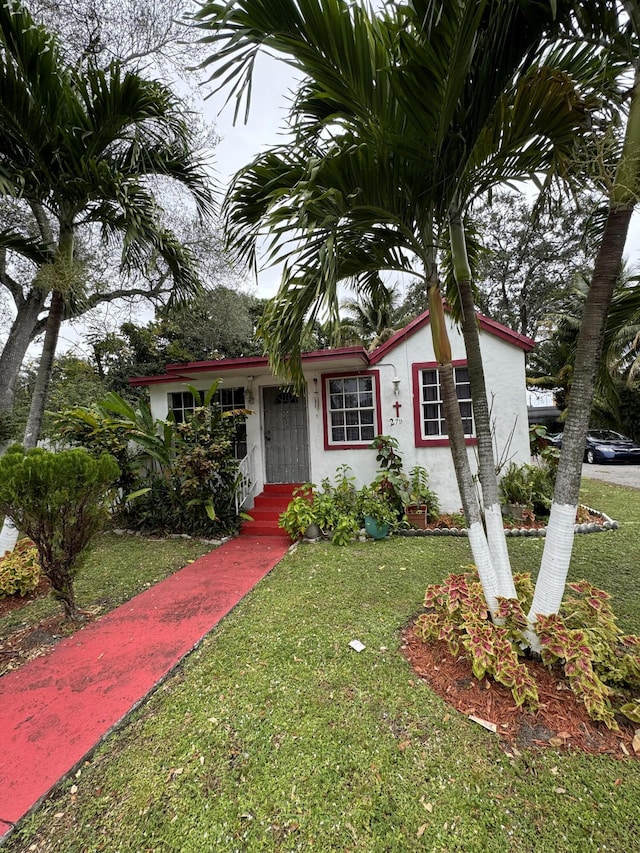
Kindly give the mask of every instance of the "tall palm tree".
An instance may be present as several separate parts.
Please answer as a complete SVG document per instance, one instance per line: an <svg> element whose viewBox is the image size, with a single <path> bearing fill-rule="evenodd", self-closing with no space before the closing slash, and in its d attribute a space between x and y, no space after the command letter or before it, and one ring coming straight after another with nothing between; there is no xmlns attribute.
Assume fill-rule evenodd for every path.
<svg viewBox="0 0 640 853"><path fill-rule="evenodd" d="M241 3L208 3L199 16L213 32L209 40L220 45L216 77L235 84L232 92L240 100L249 80L255 56L262 47L281 54L307 76L294 105L295 126L299 134L343 147L341 156L326 148L319 154L345 164L342 182L323 161L323 182L312 149L307 149L308 172L287 154L255 161L237 182L232 193L233 239L260 222L280 236L296 232L306 245L295 268L287 269L275 306L263 325L274 351L295 352L293 334L278 326L284 311L311 311L314 298L331 302L337 271L365 276L366 283L382 252L396 250L387 268L406 268L403 252L415 253L420 260L431 309L435 348L440 363L450 440L462 499L470 526L476 562L486 562L488 601L495 601L495 594L514 595L499 512L488 415L476 422L485 433L481 474L485 502L496 522L491 532L499 541L493 559L500 561L498 578L486 553L480 515L461 430L441 305L436 259L442 238L442 226L469 196L462 180L475 160L475 183L495 181L488 164L491 152L506 141L498 120L487 126L492 117L513 119L514 112L527 121L511 121L511 144L520 140L519 164L503 160L503 174L512 175L540 168L541 158L535 146L523 147L535 137L528 124L550 105L547 97L558 93L558 78L547 78L532 99L534 79L528 79L509 107L501 97L525 56L536 46L551 18L551 10L532 3L463 3L415 2L401 11L370 19L361 8L334 0L279 3L277 12L261 0L245 0ZM465 337L477 336L474 312L466 309ZM345 249L347 216L360 232ZM474 404L482 395L482 374L474 372ZM364 244L379 255L375 263L363 256ZM293 190L294 204L282 204L282 193ZM361 150L366 144L373 153L366 164ZM310 233L321 234L320 242L309 245ZM570 131L574 132L579 111L574 111ZM320 188L312 200L309 190L313 183ZM312 300L300 298L305 284ZM458 280L462 291L468 275Z"/></svg>
<svg viewBox="0 0 640 853"><path fill-rule="evenodd" d="M387 286L379 279L375 288L371 292L370 296L352 299L345 299L340 304L341 311L347 313L342 315L340 331L341 339L357 343L361 342L371 351L390 338L396 330L392 326L397 293L394 289Z"/></svg>
<svg viewBox="0 0 640 853"><path fill-rule="evenodd" d="M163 85L122 70L116 63L104 70L90 65L85 72L66 65L56 40L42 27L36 25L27 10L17 2L2 0L0 10L0 194L21 200L29 206L40 227L41 237L30 239L10 228L0 233L0 250L5 246L32 256L37 263L40 288L51 296L42 352L24 442L27 447L37 444L58 337L67 299L80 298L83 288L82 266L76 260L78 233L83 227L99 226L103 241L122 240L122 269L143 268L160 257L174 279L177 293L192 293L199 285L190 254L162 225L161 213L154 200L151 178L168 178L185 188L202 216L212 212L212 198L204 165L193 153L187 121L171 91Z"/></svg>

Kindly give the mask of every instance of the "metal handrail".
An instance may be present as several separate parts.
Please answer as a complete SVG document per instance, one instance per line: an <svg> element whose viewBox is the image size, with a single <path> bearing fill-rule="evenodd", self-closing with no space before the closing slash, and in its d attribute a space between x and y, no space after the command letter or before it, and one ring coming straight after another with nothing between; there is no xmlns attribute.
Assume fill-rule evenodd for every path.
<svg viewBox="0 0 640 853"><path fill-rule="evenodd" d="M239 513L242 507L249 497L255 484L254 462L256 447L255 444L239 463L235 495L235 500L236 514Z"/></svg>

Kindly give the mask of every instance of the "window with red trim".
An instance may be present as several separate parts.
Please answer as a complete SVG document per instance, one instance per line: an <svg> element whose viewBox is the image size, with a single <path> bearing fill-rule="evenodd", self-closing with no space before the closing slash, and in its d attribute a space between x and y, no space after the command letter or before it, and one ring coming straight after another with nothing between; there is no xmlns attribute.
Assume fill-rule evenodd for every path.
<svg viewBox="0 0 640 853"><path fill-rule="evenodd" d="M418 402L418 407L416 413L416 438L425 442L446 438L448 434L444 415L439 373L437 365L419 365L414 372L414 381L416 385L416 398ZM475 433L473 417L469 373L466 363L454 367L454 374L458 399L462 418L464 433L466 437L473 437Z"/></svg>
<svg viewBox="0 0 640 853"><path fill-rule="evenodd" d="M323 377L324 389L326 431L325 437L327 447L347 446L369 446L378 433L377 400L377 384L375 374L327 376Z"/></svg>

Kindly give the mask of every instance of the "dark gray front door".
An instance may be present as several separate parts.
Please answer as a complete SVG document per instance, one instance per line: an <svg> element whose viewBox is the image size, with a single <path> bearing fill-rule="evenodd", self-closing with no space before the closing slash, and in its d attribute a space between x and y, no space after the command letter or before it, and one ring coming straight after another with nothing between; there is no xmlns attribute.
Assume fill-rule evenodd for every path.
<svg viewBox="0 0 640 853"><path fill-rule="evenodd" d="M289 391L274 387L268 387L263 390L266 483L294 483L307 482L309 478L309 450L306 401L304 397L299 397Z"/></svg>

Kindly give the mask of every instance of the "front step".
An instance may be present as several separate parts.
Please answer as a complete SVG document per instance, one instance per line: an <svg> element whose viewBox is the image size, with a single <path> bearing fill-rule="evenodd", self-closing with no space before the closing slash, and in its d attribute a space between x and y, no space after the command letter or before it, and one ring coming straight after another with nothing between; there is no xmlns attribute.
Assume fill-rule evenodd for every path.
<svg viewBox="0 0 640 853"><path fill-rule="evenodd" d="M292 498L294 490L302 484L265 484L264 491L255 497L253 508L246 512L254 520L241 523L240 535L257 536L275 536L289 539L288 535L278 524L280 514L286 509Z"/></svg>

